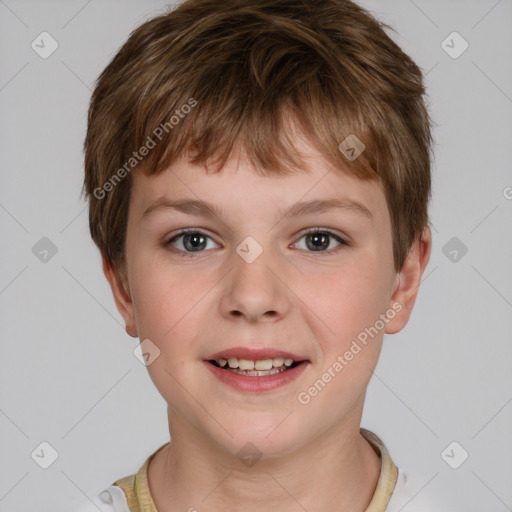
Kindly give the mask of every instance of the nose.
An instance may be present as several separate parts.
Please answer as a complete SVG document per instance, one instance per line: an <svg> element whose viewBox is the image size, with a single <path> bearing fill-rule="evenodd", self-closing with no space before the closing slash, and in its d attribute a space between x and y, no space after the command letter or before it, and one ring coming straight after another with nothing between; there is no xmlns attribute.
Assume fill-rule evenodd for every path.
<svg viewBox="0 0 512 512"><path fill-rule="evenodd" d="M233 269L229 274L221 301L222 314L231 320L242 319L252 323L263 321L276 322L283 318L290 309L290 292L284 283L285 279L275 258L271 258L270 251L263 251L254 261L248 262L236 252L233 255Z"/></svg>

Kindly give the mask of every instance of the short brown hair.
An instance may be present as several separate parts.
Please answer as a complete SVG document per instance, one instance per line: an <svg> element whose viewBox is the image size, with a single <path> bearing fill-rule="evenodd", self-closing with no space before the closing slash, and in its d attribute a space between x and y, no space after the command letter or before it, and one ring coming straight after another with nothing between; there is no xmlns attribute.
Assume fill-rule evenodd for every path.
<svg viewBox="0 0 512 512"><path fill-rule="evenodd" d="M424 101L425 91L421 70L384 31L387 27L361 7L348 0L188 0L175 8L140 25L131 35L99 77L90 104L85 144L85 176L83 189L89 201L89 221L91 236L108 263L125 278L125 238L131 187L131 168L152 174L160 172L185 153L194 164L215 160L221 168L236 148L241 148L257 172L284 174L301 164L285 126L290 118L318 143L330 161L361 179L381 180L391 217L395 268L399 272L413 243L428 223L428 206L431 190L431 121ZM354 161L339 149L340 143L353 134L367 147Z"/></svg>

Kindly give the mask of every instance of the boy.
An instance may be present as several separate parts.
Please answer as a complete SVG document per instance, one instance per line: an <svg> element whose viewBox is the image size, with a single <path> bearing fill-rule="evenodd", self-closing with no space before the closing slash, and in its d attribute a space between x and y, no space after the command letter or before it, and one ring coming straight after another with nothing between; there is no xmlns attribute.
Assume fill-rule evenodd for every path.
<svg viewBox="0 0 512 512"><path fill-rule="evenodd" d="M150 376L167 403L171 441L149 456L136 475L122 477L96 498L94 510L175 512L266 511L395 511L411 500L403 472L396 467L380 438L360 426L366 388L380 354L384 333L398 333L407 324L432 247L428 223L431 135L421 71L384 32L383 27L367 11L347 0L227 0L188 0L172 11L142 24L131 36L99 78L91 102L85 146L85 192L90 203L90 230L103 258L103 268L129 335L140 338Z"/></svg>

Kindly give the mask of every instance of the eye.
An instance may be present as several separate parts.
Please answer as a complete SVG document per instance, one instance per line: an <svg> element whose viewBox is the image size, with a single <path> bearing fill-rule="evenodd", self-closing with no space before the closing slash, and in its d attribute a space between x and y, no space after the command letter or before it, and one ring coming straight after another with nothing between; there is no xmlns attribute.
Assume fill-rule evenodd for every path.
<svg viewBox="0 0 512 512"><path fill-rule="evenodd" d="M328 230L317 228L306 232L301 238L306 240L306 250L313 252L332 252L327 250L331 246L332 238L340 245L347 245L349 244L338 235Z"/></svg>
<svg viewBox="0 0 512 512"><path fill-rule="evenodd" d="M183 230L172 237L163 242L163 246L184 257L193 256L193 253L202 252L206 249L210 249L218 247L211 237L199 230L192 228L191 229ZM309 252L324 253L329 253L334 252L335 248L331 248L333 239L338 246L343 245L348 246L349 244L338 235L327 229L316 228L303 234L299 241L294 245L299 245L300 240L305 239L305 247L298 247ZM212 242L208 247L208 241Z"/></svg>
<svg viewBox="0 0 512 512"><path fill-rule="evenodd" d="M188 229L180 232L168 240L164 241L163 246L166 247L173 246L172 252L178 252L180 256L189 256L187 253L202 252L206 248L216 248L214 247L207 247L208 243L208 240L211 240L215 246L216 244L210 237L201 231L194 229Z"/></svg>

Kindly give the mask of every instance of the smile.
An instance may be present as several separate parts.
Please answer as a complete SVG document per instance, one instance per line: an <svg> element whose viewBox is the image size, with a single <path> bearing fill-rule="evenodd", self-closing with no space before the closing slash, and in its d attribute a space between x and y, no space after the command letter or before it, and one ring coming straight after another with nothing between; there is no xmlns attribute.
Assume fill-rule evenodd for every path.
<svg viewBox="0 0 512 512"><path fill-rule="evenodd" d="M307 361L294 361L290 359L284 360L280 358L253 361L244 359L231 358L225 359L204 361L208 368L218 380L239 391L257 393L261 393L277 389L295 380L306 368L310 363Z"/></svg>
<svg viewBox="0 0 512 512"><path fill-rule="evenodd" d="M222 358L209 361L213 364L218 367L236 374L250 376L260 376L258 377L273 375L295 367L299 363L292 359L276 358L270 359L251 360L234 357L231 357L227 359Z"/></svg>

